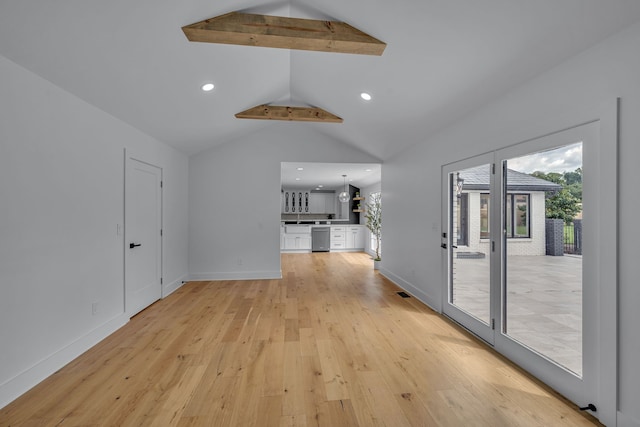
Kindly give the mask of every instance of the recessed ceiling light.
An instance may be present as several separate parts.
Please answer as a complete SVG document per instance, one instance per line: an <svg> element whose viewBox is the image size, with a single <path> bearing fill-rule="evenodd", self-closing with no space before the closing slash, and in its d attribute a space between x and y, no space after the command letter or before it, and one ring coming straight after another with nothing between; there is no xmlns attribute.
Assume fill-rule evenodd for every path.
<svg viewBox="0 0 640 427"><path fill-rule="evenodd" d="M365 169L365 172L370 172L373 170L371 169Z"/></svg>
<svg viewBox="0 0 640 427"><path fill-rule="evenodd" d="M321 189L319 188L314 189L317 190L317 191Z"/></svg>
<svg viewBox="0 0 640 427"><path fill-rule="evenodd" d="M304 168L302 167L298 167L297 170L300 171L304 170Z"/></svg>
<svg viewBox="0 0 640 427"><path fill-rule="evenodd" d="M213 90L215 86L211 83L207 83L202 86L202 90L206 92Z"/></svg>
<svg viewBox="0 0 640 427"><path fill-rule="evenodd" d="M324 186L322 185L318 185L319 188L322 188Z"/></svg>
<svg viewBox="0 0 640 427"><path fill-rule="evenodd" d="M296 181L300 181L302 179L300 178L295 178Z"/></svg>
<svg viewBox="0 0 640 427"><path fill-rule="evenodd" d="M364 92L360 94L360 95L363 100L369 101L373 98L372 97L369 93L365 92Z"/></svg>

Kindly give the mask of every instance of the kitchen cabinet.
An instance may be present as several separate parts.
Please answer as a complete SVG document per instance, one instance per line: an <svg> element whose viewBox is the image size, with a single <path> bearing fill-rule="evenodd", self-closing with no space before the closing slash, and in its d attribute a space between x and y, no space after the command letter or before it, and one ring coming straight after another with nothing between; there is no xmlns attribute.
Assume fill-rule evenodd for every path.
<svg viewBox="0 0 640 427"><path fill-rule="evenodd" d="M366 234L363 226L359 225L351 225L347 227L345 238L346 236L346 249L365 249L365 236Z"/></svg>
<svg viewBox="0 0 640 427"><path fill-rule="evenodd" d="M283 245L282 250L303 250L307 251L311 250L311 226L307 225L285 225L284 230Z"/></svg>
<svg viewBox="0 0 640 427"><path fill-rule="evenodd" d="M331 226L330 245L330 250L342 249L346 249L346 226Z"/></svg>
<svg viewBox="0 0 640 427"><path fill-rule="evenodd" d="M321 193L311 193L310 198L310 213L325 213L325 194Z"/></svg>
<svg viewBox="0 0 640 427"><path fill-rule="evenodd" d="M284 250L311 250L311 235L306 235L284 234Z"/></svg>
<svg viewBox="0 0 640 427"><path fill-rule="evenodd" d="M310 192L302 190L284 190L281 194L282 200L281 207L281 213L310 213Z"/></svg>
<svg viewBox="0 0 640 427"><path fill-rule="evenodd" d="M331 225L330 244L330 249L336 251L345 250L349 251L358 250L363 250L365 246L365 234L364 226L360 225L332 226Z"/></svg>
<svg viewBox="0 0 640 427"><path fill-rule="evenodd" d="M335 201L334 203L335 193L333 192L328 192L324 193L316 192L311 192L310 197L310 212L318 214L331 214L335 213Z"/></svg>

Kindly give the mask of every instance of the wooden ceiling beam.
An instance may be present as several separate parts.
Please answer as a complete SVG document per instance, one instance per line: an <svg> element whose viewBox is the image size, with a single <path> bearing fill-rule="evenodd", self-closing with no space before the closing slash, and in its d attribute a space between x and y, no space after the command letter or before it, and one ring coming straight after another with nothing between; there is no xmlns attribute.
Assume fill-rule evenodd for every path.
<svg viewBox="0 0 640 427"><path fill-rule="evenodd" d="M336 21L326 21L232 12L189 25L181 28L189 41L291 49L357 54L374 55L381 56L386 46L385 43L345 23Z"/></svg>
<svg viewBox="0 0 640 427"><path fill-rule="evenodd" d="M274 120L295 121L314 122L337 123L342 123L343 119L329 112L320 108L310 107L302 107L280 106L262 104L241 112L234 115L236 118L249 119Z"/></svg>

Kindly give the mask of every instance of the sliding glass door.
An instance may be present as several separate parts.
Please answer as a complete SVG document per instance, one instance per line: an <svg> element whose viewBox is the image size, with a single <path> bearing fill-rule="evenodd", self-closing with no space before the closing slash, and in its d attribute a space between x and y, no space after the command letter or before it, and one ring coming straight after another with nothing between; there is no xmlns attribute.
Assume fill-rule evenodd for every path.
<svg viewBox="0 0 640 427"><path fill-rule="evenodd" d="M595 122L446 166L442 170L443 266L446 280L443 301L443 312L536 376L581 406L597 402L598 270L598 190L595 183L600 180L597 162L599 123Z"/></svg>

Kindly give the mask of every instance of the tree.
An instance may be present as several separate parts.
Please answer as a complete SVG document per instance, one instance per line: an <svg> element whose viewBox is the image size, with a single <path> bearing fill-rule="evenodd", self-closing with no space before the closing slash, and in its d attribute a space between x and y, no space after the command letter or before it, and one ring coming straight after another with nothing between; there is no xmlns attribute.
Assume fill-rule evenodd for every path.
<svg viewBox="0 0 640 427"><path fill-rule="evenodd" d="M564 220L565 223L571 223L575 217L581 210L580 200L574 197L567 188L563 188L546 199L545 209L547 218L556 218Z"/></svg>
<svg viewBox="0 0 640 427"><path fill-rule="evenodd" d="M582 170L581 168L577 168L574 172L564 172L563 176L564 180L567 185L582 184Z"/></svg>
<svg viewBox="0 0 640 427"><path fill-rule="evenodd" d="M582 169L578 168L572 172L563 172L562 174L555 172L546 173L538 171L531 173L532 176L559 184L563 187L560 191L546 193L546 218L554 218L563 219L566 223L570 223L581 210L582 194Z"/></svg>

